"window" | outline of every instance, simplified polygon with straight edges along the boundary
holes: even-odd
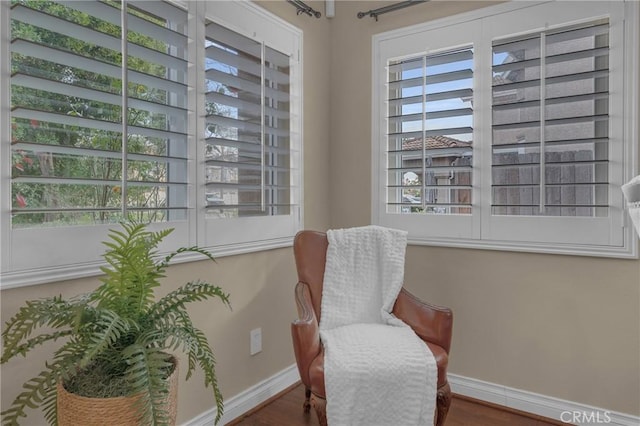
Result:
[[[2,199],[2,287],[97,274],[107,229],[122,220],[133,220],[176,229],[167,245],[201,245],[221,254],[285,245],[300,225],[299,192],[300,98],[299,31],[251,4],[226,2],[215,7],[201,2],[63,2],[15,1],[1,4],[3,36],[2,54],[11,61],[3,61],[1,86],[2,102],[2,193],[11,195]],[[206,24],[193,16],[208,16]]]
[[[205,246],[224,247],[227,252],[241,252],[253,247],[272,248],[291,244],[291,237],[300,229],[301,217],[300,195],[301,187],[301,68],[300,64],[301,34],[299,30],[279,20],[277,26],[265,19],[260,9],[248,2],[205,2],[208,19],[205,26],[205,43],[203,47],[203,96],[198,101],[203,110],[204,121],[201,128],[203,143],[203,181],[200,187],[206,213],[199,217],[200,239]],[[233,29],[224,23],[234,21]]]
[[[471,197],[473,113],[472,109],[473,87],[473,52],[470,47],[457,50],[389,62],[388,125],[388,182],[389,196],[387,204],[387,211],[398,213],[453,214],[470,214],[472,208]]]
[[[11,131],[13,228],[21,228],[112,223],[127,216],[138,221],[155,222],[184,217],[186,206],[186,132],[187,108],[186,62],[185,10],[168,8],[164,17],[130,5],[127,11],[129,28],[120,28],[120,10],[113,4],[77,2],[72,10],[55,4],[16,3],[12,10],[11,75],[12,94]],[[128,56],[126,78],[122,78],[121,37],[127,40]]]
[[[608,197],[609,91],[609,23],[607,19],[508,40],[493,41],[492,144],[492,213],[498,215],[540,215],[586,217],[606,217],[609,213]]]
[[[374,223],[408,230],[412,243],[609,256],[635,256],[637,248],[630,226],[626,223],[620,185],[633,175],[638,129],[630,113],[638,106],[638,51],[631,48],[638,17],[638,6],[632,2],[588,3],[580,12],[562,1],[533,5],[501,5],[439,21],[374,36],[374,104],[373,155],[374,160],[373,207]]]
[[[207,25],[206,65],[206,97],[205,108],[207,115],[205,137],[207,142],[206,169],[206,197],[208,214],[235,217],[288,214],[290,210],[289,147],[290,134],[289,125],[289,57],[275,50],[254,41],[210,21]]]

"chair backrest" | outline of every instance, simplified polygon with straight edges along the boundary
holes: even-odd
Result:
[[[320,322],[321,301],[327,250],[328,244],[326,233],[314,231],[300,231],[296,236],[294,240],[294,254],[299,281],[308,284],[311,295],[311,300],[316,317]]]
[[[394,315],[410,325],[417,335],[426,341],[433,342],[449,353],[451,341],[452,313],[449,308],[444,308],[422,302],[403,287],[399,294],[392,311]],[[299,232],[294,239],[294,254],[299,281],[307,284],[310,292],[311,301],[316,318],[320,323],[321,303],[328,241],[326,233],[314,231],[305,230]]]

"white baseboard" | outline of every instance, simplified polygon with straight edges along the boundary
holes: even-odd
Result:
[[[299,381],[300,377],[295,364],[281,371],[235,396],[225,400],[224,405],[224,413],[218,425],[223,425],[241,416]],[[183,426],[213,426],[217,411],[215,407],[183,424]]]
[[[453,392],[457,394],[557,420],[580,425],[600,425],[605,424],[617,426],[640,426],[640,417],[547,396],[453,374],[447,374]],[[222,425],[241,416],[294,384],[300,380],[296,365],[295,364],[225,401],[225,411],[220,423]],[[215,407],[188,421],[181,426],[213,426],[217,411]]]
[[[453,392],[462,395],[488,402],[572,424],[585,425],[603,424],[625,426],[640,426],[640,417],[599,408],[517,389],[452,374],[447,374]]]

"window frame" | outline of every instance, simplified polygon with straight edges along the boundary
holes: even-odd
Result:
[[[217,257],[265,250],[292,245],[293,236],[302,226],[302,38],[302,31],[268,11],[248,1],[216,3],[215,8],[206,2],[167,1],[188,10],[189,36],[195,46],[188,54],[188,82],[190,88],[187,138],[188,142],[188,206],[185,220],[150,224],[151,230],[175,228],[160,248],[163,254],[182,246],[198,245],[209,250]],[[205,185],[203,118],[204,102],[204,34],[205,16],[233,30],[239,29],[254,38],[259,37],[259,31],[248,32],[246,17],[251,16],[251,22],[260,27],[266,39],[277,33],[276,44],[281,45],[288,43],[294,46],[295,76],[291,83],[295,93],[295,105],[291,106],[292,150],[290,163],[292,192],[296,191],[291,214],[285,218],[277,216],[262,217],[260,221],[250,220],[239,223],[230,223],[239,219],[230,219],[210,227],[209,232],[205,233]],[[11,229],[11,147],[9,143],[0,143],[0,277],[0,290],[99,275],[104,264],[102,257],[108,230],[117,224],[101,224],[89,226],[34,228],[15,230]],[[3,142],[11,139],[11,98],[10,61],[2,61],[0,69],[0,137]],[[10,42],[11,18],[9,1],[0,3],[0,52],[5,58],[10,57]],[[187,254],[175,257],[175,263],[202,260],[201,255]],[[29,255],[29,262],[16,267],[12,259]],[[23,244],[19,244],[16,232],[21,232]],[[73,247],[67,247],[65,241],[73,241]],[[40,249],[39,254],[33,254],[33,248]]]
[[[533,4],[508,3],[489,7],[421,24],[373,35],[372,88],[372,223],[408,230],[409,244],[516,251],[628,258],[638,258],[638,241],[627,215],[619,186],[637,173],[638,139],[638,125],[637,121],[640,85],[639,54],[633,47],[639,36],[640,8],[637,2],[615,2],[611,5],[591,4],[579,11],[561,2],[552,1]],[[617,146],[609,145],[609,165],[617,170],[609,171],[609,216],[600,225],[605,236],[597,240],[585,232],[587,219],[578,217],[522,216],[492,216],[491,211],[491,123],[492,41],[512,36],[538,32],[594,20],[608,16],[611,21],[611,48],[623,63],[612,62],[611,68],[623,66],[623,70],[611,75],[610,81],[624,75],[609,91],[616,90],[616,104],[611,110],[610,128],[618,125]],[[465,36],[474,47],[474,124],[472,213],[470,218],[443,215],[389,214],[386,209],[387,163],[386,118],[386,68],[388,61],[419,56],[440,49],[445,51],[461,47]],[[438,44],[452,34],[452,41],[445,46]],[[507,31],[504,27],[507,22],[514,22]],[[517,20],[526,14],[527,20]]]

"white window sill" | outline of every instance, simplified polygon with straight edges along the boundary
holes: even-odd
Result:
[[[525,242],[514,242],[483,240],[461,239],[449,239],[417,238],[409,236],[408,241],[408,245],[423,246],[429,246],[499,251],[522,252],[561,255],[566,255],[600,257],[627,259],[638,259],[638,251],[639,241],[637,237],[630,243],[627,241],[624,246],[618,247],[597,246],[593,245],[586,246],[566,244],[549,244]]]
[[[58,267],[38,268],[7,273],[0,275],[0,291],[9,289],[56,282],[102,275],[100,266],[106,266],[105,262],[88,262],[90,263],[77,264]],[[243,254],[293,246],[293,236],[282,237],[282,238],[206,248],[215,258]],[[175,257],[172,261],[173,264],[205,260],[205,256],[195,253],[186,253]]]

